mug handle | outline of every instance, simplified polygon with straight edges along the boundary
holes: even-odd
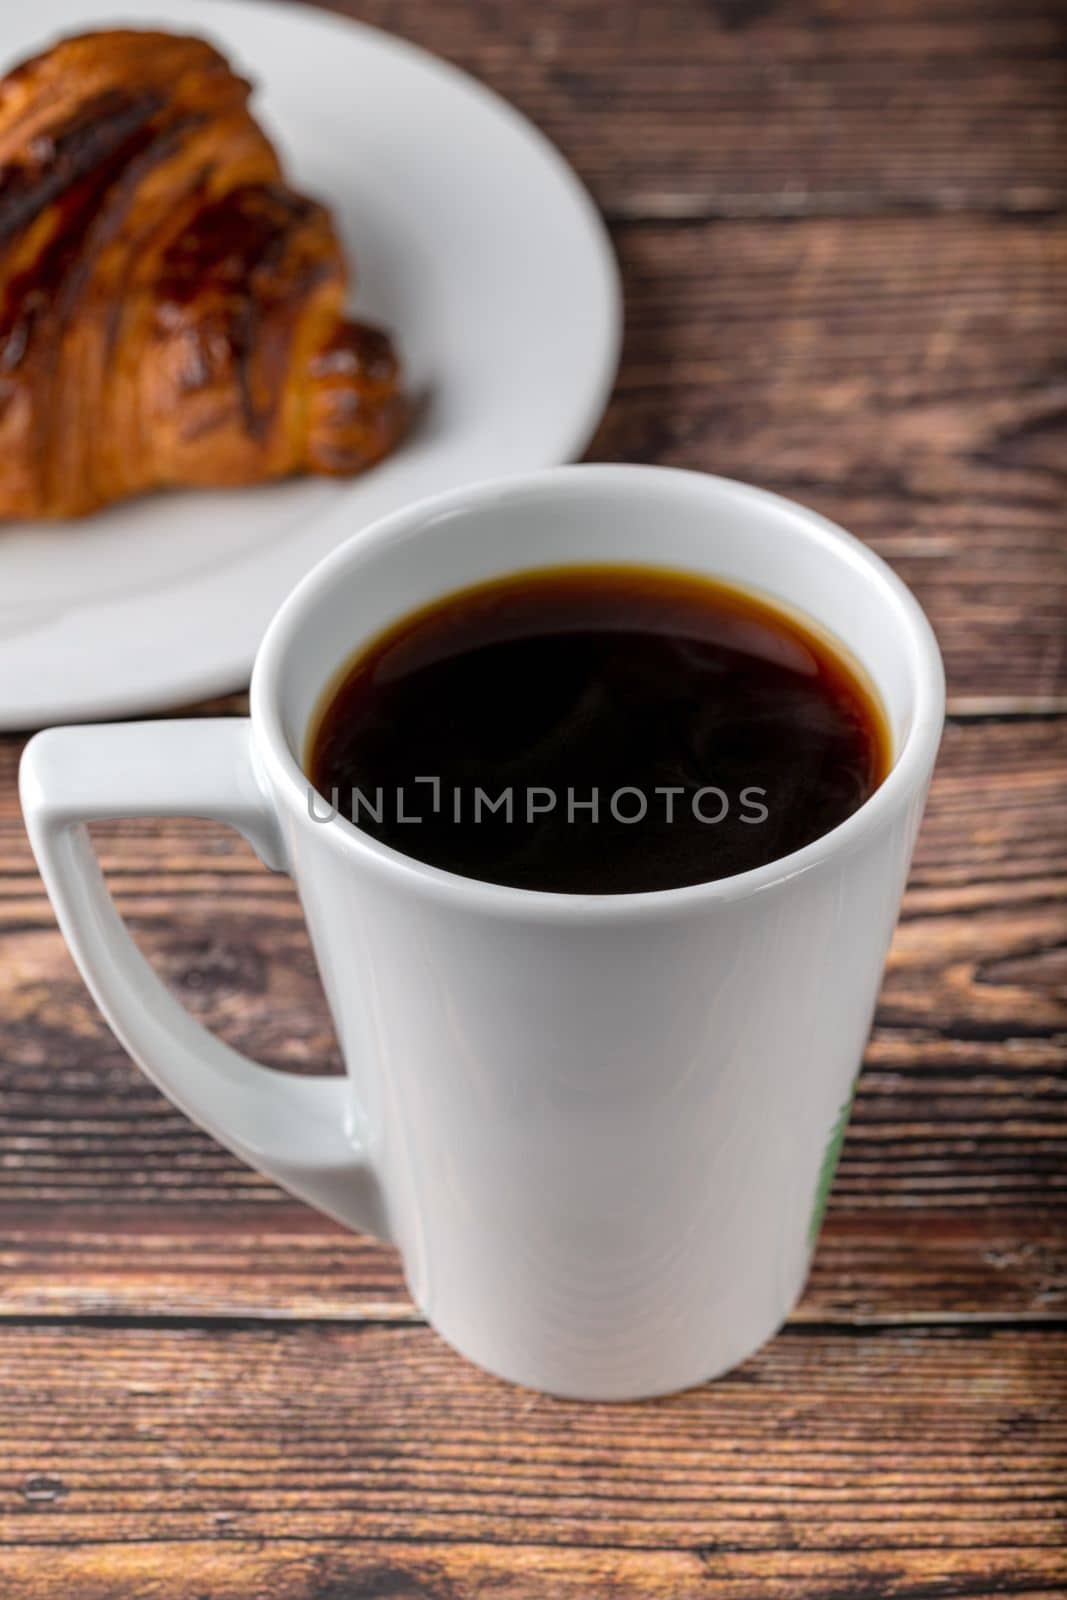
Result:
[[[132,940],[108,892],[86,826],[90,821],[137,816],[197,816],[227,823],[243,835],[269,869],[286,870],[285,844],[274,808],[257,775],[249,719],[205,719],[54,728],[38,734],[27,745],[20,765],[20,794],[28,834],[61,929],[80,972],[115,1034],[146,1075],[189,1117],[247,1163],[334,1218],[385,1239],[387,1232],[379,1188],[366,1154],[351,1135],[352,1107],[347,1077],[300,1077],[262,1066],[218,1040],[193,1019],[159,979]]]

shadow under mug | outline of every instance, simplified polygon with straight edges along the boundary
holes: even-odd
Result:
[[[118,1038],[151,1079],[196,1122],[255,1167],[335,1218],[396,1243],[414,1301],[445,1340],[495,1374],[564,1397],[630,1399],[681,1389],[728,1370],[775,1332],[802,1290],[862,1054],[942,728],[944,691],[938,646],[917,603],[885,564],[840,528],[786,500],[724,479],[663,468],[583,464],[459,490],[411,506],[351,539],[302,581],[269,626],[253,670],[250,719],[155,722],[50,729],[30,741],[20,770],[24,813],[38,862],[74,959]],[[396,618],[446,593],[486,579],[544,566],[608,561],[651,564],[726,579],[798,609],[838,638],[870,673],[886,709],[895,754],[887,779],[855,814],[798,853],[732,878],[670,891],[604,896],[540,893],[465,879],[396,853],[340,818],[316,822],[300,760],[309,723],[324,688],[354,651]],[[197,815],[233,824],[269,866],[295,879],[346,1067],[346,1077],[296,1077],[257,1065],[205,1032],[180,1006],[134,947],[107,894],[86,831],[94,818]]]

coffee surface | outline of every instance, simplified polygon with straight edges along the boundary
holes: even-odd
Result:
[[[612,894],[671,888],[727,877],[788,855],[837,826],[869,798],[889,770],[889,742],[883,711],[856,666],[816,628],[754,594],[691,575],[640,567],[591,566],[538,570],[454,593],[399,621],[355,655],[325,698],[309,740],[306,769],[318,796],[312,814],[326,818],[332,805],[364,831],[404,854],[467,877],[543,891]]]

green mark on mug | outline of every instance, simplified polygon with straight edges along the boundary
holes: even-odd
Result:
[[[814,1248],[820,1232],[855,1096],[855,1085],[851,1094],[841,1107],[831,1132],[820,1167],[815,1199],[808,1231],[809,1247]]]

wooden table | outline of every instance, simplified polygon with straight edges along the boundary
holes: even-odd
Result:
[[[1067,1464],[1063,1068],[1067,749],[1064,372],[1066,251],[1063,37],[1045,0],[548,0],[363,0],[349,7],[468,66],[530,113],[567,152],[608,215],[626,279],[629,333],[615,398],[590,455],[709,467],[797,495],[853,529],[893,563],[931,612],[949,665],[951,719],[815,1271],[795,1318],[773,1345],[716,1385],[653,1405],[563,1405],[486,1378],[447,1351],[412,1312],[392,1252],[338,1230],[231,1159],[169,1107],[136,1072],[96,1015],[62,947],[21,831],[13,785],[20,741],[3,742],[0,1193],[3,1241],[0,1595],[25,1600],[439,1600],[662,1596],[757,1600],[962,1600],[1067,1593],[1064,1493]],[[221,828],[155,821],[98,830],[118,899],[141,943],[199,1017],[247,1052],[278,1066],[319,1068],[337,1056],[293,891]]]

